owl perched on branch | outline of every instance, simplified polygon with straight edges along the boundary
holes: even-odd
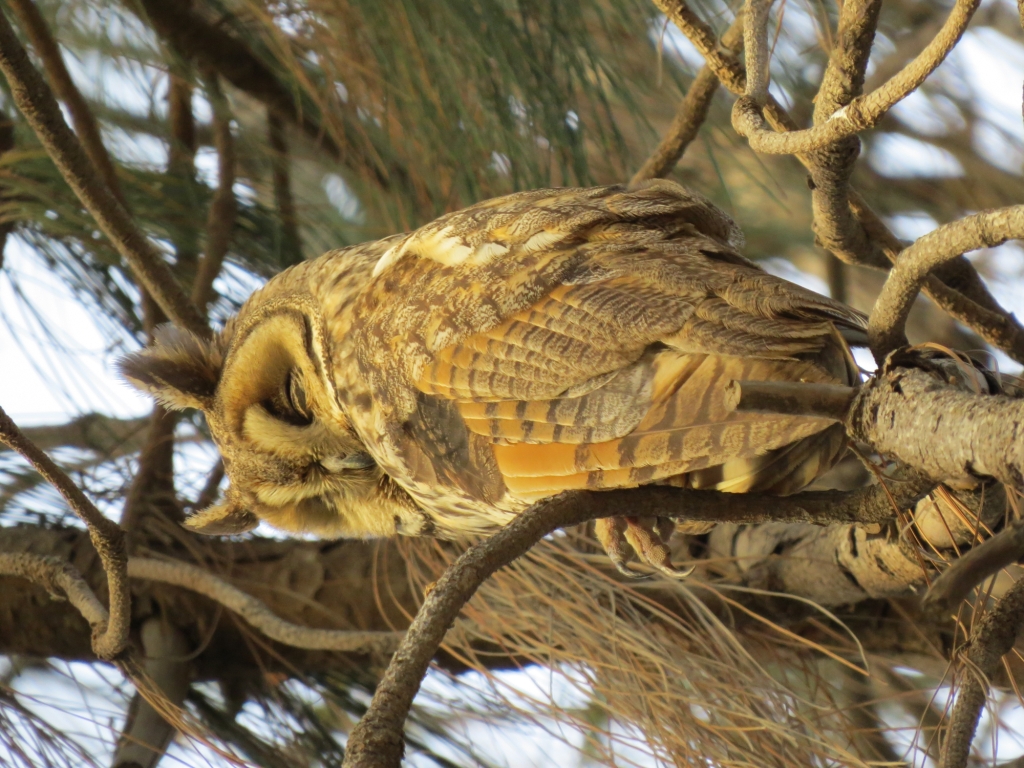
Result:
[[[222,503],[192,515],[186,526],[207,534],[240,534],[264,520],[282,530],[337,538],[427,534],[449,537],[493,531],[534,502],[567,489],[629,488],[652,482],[733,492],[795,493],[833,465],[846,446],[842,425],[805,417],[726,412],[724,390],[732,379],[854,384],[859,376],[843,334],[862,335],[866,319],[854,310],[764,272],[736,252],[742,237],[734,222],[704,198],[668,181],[632,187],[537,190],[496,198],[447,215],[411,233],[332,252],[288,269],[256,292],[212,342],[166,326],[152,346],[121,361],[125,377],[170,407],[202,409],[231,481]],[[634,554],[663,571],[673,571],[665,544],[671,525],[638,515],[599,521],[598,536],[620,569]]]

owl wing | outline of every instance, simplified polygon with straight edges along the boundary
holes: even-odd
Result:
[[[699,298],[643,283],[631,276],[581,285],[559,285],[539,301],[495,327],[441,350],[416,381],[418,392],[452,402],[470,433],[491,443],[497,468],[507,489],[518,498],[530,501],[568,489],[626,487],[689,474],[688,485],[726,487],[731,490],[787,489],[787,477],[801,487],[818,473],[815,466],[793,479],[792,459],[807,460],[806,450],[776,462],[774,469],[765,462],[749,461],[821,432],[829,425],[816,419],[729,412],[724,405],[725,386],[732,380],[797,380],[826,383],[852,383],[853,375],[842,342],[830,321],[761,316],[714,295]],[[650,316],[671,305],[677,318],[678,323],[659,322]],[[751,271],[748,279],[774,286],[769,276]]]
[[[472,498],[499,503],[506,494],[527,502],[568,489],[626,487],[666,479],[699,487],[787,492],[803,486],[837,453],[843,438],[818,419],[727,412],[724,405],[725,386],[734,379],[852,383],[857,374],[837,328],[864,328],[864,317],[847,307],[765,273],[734,252],[739,233],[729,219],[709,203],[673,184],[665,182],[639,189],[605,188],[532,192],[488,202],[444,218],[410,236],[380,259],[376,290],[368,294],[363,376],[375,390],[375,401],[397,396],[388,380],[408,377],[412,393],[402,410],[404,453],[411,480],[425,487],[453,486]],[[406,367],[400,375],[393,367],[396,355]]]

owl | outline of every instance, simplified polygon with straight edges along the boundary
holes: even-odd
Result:
[[[207,534],[240,534],[265,521],[276,528],[328,537],[385,537],[397,534],[457,537],[490,533],[537,501],[570,489],[619,489],[654,483],[731,492],[796,493],[834,464],[847,445],[842,426],[816,418],[729,412],[723,402],[731,380],[800,381],[853,385],[860,377],[846,340],[863,337],[865,318],[853,309],[767,273],[740,255],[741,233],[729,217],[701,196],[665,180],[639,185],[535,190],[492,199],[442,217],[413,232],[332,252],[284,271],[251,296],[218,336],[206,341],[175,327],[162,327],[151,346],[120,361],[124,377],[172,409],[202,409],[230,480],[223,502],[190,516],[186,527]],[[599,521],[596,534],[616,565],[627,572],[634,556],[665,573],[675,573],[666,544],[673,525],[637,511],[631,515]]]

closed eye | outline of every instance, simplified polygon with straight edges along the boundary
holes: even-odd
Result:
[[[305,389],[302,383],[301,376],[296,369],[292,368],[288,372],[284,379],[278,392],[272,397],[266,399],[261,404],[267,412],[276,418],[296,426],[309,426],[313,421],[313,416],[308,406]]]

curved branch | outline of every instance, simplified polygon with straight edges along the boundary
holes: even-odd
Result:
[[[965,669],[966,679],[957,695],[943,749],[942,768],[964,768],[968,763],[971,745],[986,698],[987,680],[995,674],[1003,656],[1012,649],[1024,623],[1024,578],[1013,584],[992,610],[979,623],[972,636]]]
[[[0,12],[0,68],[9,82],[14,100],[64,178],[117,250],[130,265],[135,276],[173,322],[202,337],[208,337],[210,332],[205,322],[177,283],[171,271],[159,253],[138,228],[101,178],[72,131],[67,126],[53,93],[32,64],[4,13]]]
[[[909,482],[895,483],[888,489],[878,486],[853,492],[811,492],[783,498],[756,495],[698,491],[662,486],[646,486],[634,489],[596,492],[572,491],[536,503],[495,534],[470,548],[443,574],[425,600],[382,679],[368,711],[349,737],[344,768],[399,766],[403,751],[403,724],[432,658],[464,605],[491,574],[528,551],[535,543],[555,530],[593,520],[643,509],[645,515],[722,522],[802,521],[807,522],[881,522],[893,519],[896,509],[921,499],[934,485],[915,476]]]
[[[732,123],[737,133],[747,138],[752,149],[764,154],[800,154],[821,150],[842,139],[875,125],[892,107],[919,87],[924,81],[942,62],[959,41],[981,0],[958,0],[940,31],[922,52],[896,75],[870,94],[858,97],[834,113],[827,120],[808,129],[780,134],[771,129],[761,112],[761,103],[755,93],[747,93],[738,99],[733,108]],[[755,42],[754,55],[758,56],[765,45]],[[747,0],[755,6],[765,0]],[[748,63],[752,52],[748,47]]]
[[[10,417],[0,407],[0,441],[19,453],[50,483],[57,489],[75,513],[87,525],[91,540],[100,558],[107,576],[110,606],[109,620],[102,629],[95,625],[92,640],[93,650],[99,658],[112,659],[122,652],[127,644],[131,615],[126,565],[127,555],[124,532],[118,525],[103,515],[84,494],[80,488],[42,451],[23,435]],[[5,54],[0,50],[0,58]]]
[[[707,117],[711,103],[719,85],[719,79],[711,67],[705,64],[699,71],[686,93],[668,130],[658,145],[630,181],[631,186],[652,178],[663,178],[671,172],[691,142],[695,139]],[[742,40],[744,15],[740,12],[722,36],[719,46],[728,51],[733,51]]]
[[[1024,521],[1016,520],[1003,530],[960,557],[932,583],[923,601],[923,606],[927,611],[936,612],[953,609],[968,596],[975,587],[1004,568],[1024,559]]]
[[[931,271],[942,264],[951,261],[972,250],[999,245],[1009,240],[1024,237],[1024,206],[1015,206],[991,211],[985,211],[942,226],[923,236],[900,254],[879,296],[869,321],[869,342],[876,359],[880,362],[891,352],[907,344],[904,327],[913,302]]]
[[[320,629],[300,626],[277,617],[258,599],[233,586],[223,579],[198,566],[182,562],[133,557],[128,562],[127,575],[132,578],[153,580],[185,588],[210,598],[243,617],[247,622],[273,640],[295,647],[307,649],[388,654],[396,648],[404,633]]]
[[[795,156],[811,172],[814,185],[822,184],[823,194],[812,193],[812,203],[815,207],[816,234],[822,239],[824,246],[846,262],[887,271],[904,246],[854,189],[847,189],[848,205],[839,205],[835,195],[829,194],[843,179],[831,179],[828,174],[843,170],[844,162],[821,164],[815,154]],[[926,287],[926,292],[942,308],[1018,361],[1024,362],[1024,327],[993,298],[970,263],[962,259],[944,265]],[[731,93],[739,95],[745,91],[745,72],[736,57],[717,47],[715,35],[709,26],[692,11],[683,0],[654,0],[655,5],[681,30],[704,57],[707,64]],[[769,94],[763,113],[775,131],[794,132],[799,127],[782,106]],[[986,317],[975,321],[968,307],[985,309]]]
[[[94,636],[103,630],[109,618],[108,612],[74,566],[58,557],[21,553],[0,553],[0,574],[10,576],[18,576],[44,587],[54,599],[67,599],[71,604],[93,628]]]

